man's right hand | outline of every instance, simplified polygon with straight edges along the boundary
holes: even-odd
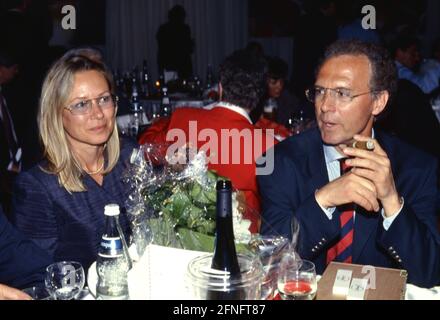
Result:
[[[356,175],[350,172],[330,182],[320,189],[316,191],[315,196],[317,202],[324,208],[330,208],[349,203],[354,203],[364,208],[369,211],[379,211],[380,207],[377,196],[375,185],[369,180]]]
[[[0,284],[0,300],[29,300],[33,299],[30,296],[19,290]]]

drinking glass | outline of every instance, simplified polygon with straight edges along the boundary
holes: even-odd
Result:
[[[83,267],[80,263],[73,261],[63,261],[61,262],[57,262],[50,265],[46,268],[45,281],[45,285],[46,289],[55,300],[68,300],[75,299],[81,292],[84,286],[85,280],[85,275]]]
[[[280,297],[284,300],[313,300],[315,297],[317,289],[317,284],[315,266],[311,261],[305,260],[298,260],[297,256],[293,253],[288,253],[283,256],[281,261],[278,276],[278,280],[277,284]]]
[[[250,244],[251,251],[259,257],[263,267],[263,272],[264,276],[261,285],[261,300],[269,300],[273,299],[277,288],[277,281],[279,265],[283,254],[289,250],[289,242],[287,238],[280,236],[269,236],[253,235]]]

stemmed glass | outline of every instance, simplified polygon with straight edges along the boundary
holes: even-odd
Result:
[[[276,293],[278,272],[279,264],[282,256],[289,248],[289,242],[287,238],[280,236],[268,236],[254,235],[250,242],[251,250],[259,257],[263,267],[264,277],[261,284],[261,300],[269,300],[273,299]]]
[[[316,296],[317,284],[315,266],[311,261],[303,260],[301,258],[297,251],[298,240],[300,228],[299,223],[295,216],[291,218],[291,232],[292,238],[288,252],[284,254],[281,260],[279,268],[277,284],[278,290],[280,295],[283,300],[311,300]]]
[[[46,289],[55,300],[68,300],[75,299],[81,292],[85,283],[85,275],[83,267],[80,263],[72,261],[64,261],[60,262],[54,263],[46,267],[45,284]]]
[[[277,282],[279,294],[283,300],[313,300],[316,294],[317,288],[317,284],[315,266],[311,261],[305,260],[298,260],[292,252],[284,255],[281,261],[278,277],[278,282]]]

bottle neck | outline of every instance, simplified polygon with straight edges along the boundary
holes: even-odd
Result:
[[[214,256],[212,262],[212,268],[229,272],[231,276],[236,277],[240,276],[240,271],[236,251],[234,240],[232,207],[232,192],[230,182],[226,186],[217,187],[216,227],[216,232]]]
[[[230,217],[232,223],[232,191],[227,189],[222,189],[224,190],[217,190],[217,203],[216,201],[217,216],[222,218],[226,218]]]
[[[119,222],[119,215],[115,215],[117,216],[106,216],[105,222],[104,235],[104,236],[111,237],[117,237],[119,236],[118,229],[120,229]]]

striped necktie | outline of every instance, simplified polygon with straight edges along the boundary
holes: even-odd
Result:
[[[352,246],[354,231],[354,204],[350,203],[345,205],[338,207],[340,212],[340,221],[341,225],[339,241],[331,248],[327,252],[327,264],[333,261],[348,263],[352,263]],[[345,158],[340,159],[341,175],[351,168],[345,165]]]

